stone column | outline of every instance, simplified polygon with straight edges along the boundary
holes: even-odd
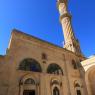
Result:
[[[24,92],[23,87],[23,85],[20,85],[20,90],[19,94],[22,95],[23,95],[23,90]]]

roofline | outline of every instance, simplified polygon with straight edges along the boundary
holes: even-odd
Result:
[[[33,38],[44,43],[46,43],[50,45],[56,47],[54,48],[58,48],[66,51],[67,52],[71,53],[77,56],[80,56],[86,58],[86,57],[76,54],[73,52],[66,49],[62,47],[49,42],[41,39],[34,36],[21,31],[16,29],[13,29],[11,33],[11,37],[13,34],[17,34],[26,36],[30,38],[30,39]]]
[[[28,37],[31,37],[35,39],[40,40],[40,41],[54,46],[62,49],[66,49],[62,47],[57,45],[44,40],[34,36],[21,31],[16,29],[13,29],[11,35],[15,33],[22,35],[24,35]]]

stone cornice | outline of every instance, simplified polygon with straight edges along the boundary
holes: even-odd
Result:
[[[70,13],[66,13],[60,16],[60,23],[65,17],[69,17],[71,20],[72,15],[71,17]]]

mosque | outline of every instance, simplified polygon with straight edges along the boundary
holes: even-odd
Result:
[[[60,20],[62,27],[64,36],[65,44],[64,42],[64,47],[61,47],[40,39],[15,29],[12,30],[11,36],[8,48],[6,54],[7,55],[0,55],[0,95],[95,95],[95,56],[89,57],[91,58],[86,58],[81,51],[80,45],[73,31],[71,23],[71,14],[69,13],[67,8],[68,4],[67,0],[57,0],[57,4],[60,16]]]

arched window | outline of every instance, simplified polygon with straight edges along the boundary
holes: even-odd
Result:
[[[79,84],[77,82],[75,85],[76,91],[76,93],[77,95],[81,95],[81,88]]]
[[[63,71],[62,70],[60,66],[59,68],[59,65],[52,63],[54,64],[51,64],[48,66],[47,73],[54,74],[59,74],[63,75]]]
[[[20,70],[31,71],[38,72],[42,72],[41,66],[40,65],[36,60],[32,59],[24,59],[20,64],[19,68]]]
[[[53,90],[53,95],[59,95],[59,90],[56,86]]]
[[[30,84],[35,85],[35,81],[31,78],[27,78],[29,79],[25,80],[24,84]]]
[[[74,69],[77,69],[77,65],[75,61],[73,60],[72,59],[72,64]]]

